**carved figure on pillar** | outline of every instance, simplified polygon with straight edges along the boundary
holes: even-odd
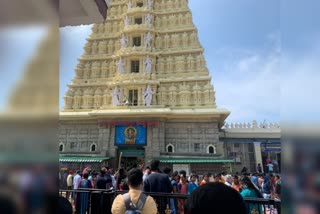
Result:
[[[147,58],[144,60],[145,70],[146,73],[151,73],[152,65],[152,61],[148,55]]]
[[[179,40],[178,42],[179,36],[178,34],[173,34],[172,37],[172,47],[176,47],[180,44],[178,44]]]
[[[165,48],[169,48],[169,42],[170,38],[168,34],[166,34],[164,38],[164,44]]]
[[[194,31],[193,31],[190,36],[190,41],[191,45],[196,45],[197,43],[197,37]]]
[[[132,3],[131,0],[128,4],[128,11],[130,11],[132,7]]]
[[[153,0],[147,0],[147,8],[148,10],[152,9],[153,5]]]
[[[148,13],[145,18],[145,24],[148,26],[150,26],[152,21],[152,16]]]
[[[178,18],[178,25],[182,25],[182,23],[183,17],[181,13],[179,13]]]
[[[118,63],[117,62],[117,67],[118,71],[120,74],[124,74],[125,70],[124,72],[124,66],[125,64],[123,60],[122,59],[121,57]]]
[[[188,45],[188,36],[186,32],[184,32],[182,36],[182,39],[183,47],[187,47]]]
[[[125,16],[124,21],[125,27],[129,26],[129,20],[128,16]]]
[[[151,88],[150,85],[148,85],[144,93],[144,104],[145,106],[149,106],[151,105],[152,97],[152,96],[154,93]]]
[[[112,94],[112,98],[113,104],[114,106],[118,106],[120,105],[120,101],[118,100],[120,100],[120,96],[121,94],[118,87],[116,86],[113,91]]]
[[[171,54],[167,59],[167,72],[171,72],[172,70],[172,66],[173,60],[171,56]]]
[[[149,32],[145,35],[144,42],[145,47],[151,47],[151,41],[153,37],[152,36],[150,32]]]
[[[170,10],[174,9],[173,8],[173,2],[170,0],[168,1],[167,2],[167,8]]]
[[[121,40],[120,38],[121,48],[127,48],[128,40],[127,35],[126,37],[123,33],[122,35],[122,36]]]
[[[193,58],[190,53],[187,58],[187,66],[189,70],[192,70],[193,68],[193,62],[192,64],[193,60]]]
[[[156,47],[160,49],[162,46],[162,41],[160,40],[162,40],[160,36],[157,36],[156,39]]]

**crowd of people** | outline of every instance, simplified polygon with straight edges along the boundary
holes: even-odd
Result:
[[[226,187],[227,189],[222,191],[231,191],[231,194],[236,194],[244,198],[260,198],[281,200],[281,179],[280,175],[266,174],[259,171],[251,173],[244,172],[231,175],[224,172],[214,174],[208,173],[201,176],[191,173],[187,176],[186,170],[174,171],[167,167],[160,171],[159,167],[160,163],[158,160],[153,160],[150,165],[144,168],[138,167],[132,169],[127,173],[125,169],[121,168],[114,174],[113,169],[103,166],[98,174],[95,170],[90,171],[87,167],[82,172],[77,171],[75,176],[70,170],[67,180],[68,189],[88,188],[112,190],[128,190],[128,196],[134,204],[140,201],[141,192],[164,193],[174,193],[190,195],[188,204],[193,203],[191,195],[197,193],[202,194],[211,188],[216,188],[220,191]],[[185,199],[179,199],[171,198],[169,207],[172,214],[192,213],[186,204]],[[117,214],[123,214],[127,208],[123,195],[118,195],[113,202],[112,213]],[[157,213],[157,207],[151,197],[149,196],[144,198],[142,213]],[[166,202],[157,201],[163,210],[168,208]],[[249,205],[249,209],[261,209],[261,207],[253,207],[253,205]],[[76,193],[72,197],[75,203]],[[67,193],[68,200],[71,195]]]

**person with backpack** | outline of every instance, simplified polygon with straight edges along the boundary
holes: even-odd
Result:
[[[142,192],[143,174],[141,170],[136,168],[134,168],[129,171],[128,175],[127,180],[129,187],[129,192],[122,195],[118,195],[114,200],[111,210],[112,214],[157,214],[157,208],[156,204],[154,200],[151,196],[147,196]]]

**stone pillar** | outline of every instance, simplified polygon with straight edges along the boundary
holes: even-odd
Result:
[[[143,106],[144,98],[143,99],[144,89],[140,87],[139,89],[138,87],[138,106]]]
[[[255,163],[256,167],[258,163],[260,163],[262,167],[262,172],[264,171],[263,166],[262,160],[261,149],[261,142],[254,142],[254,149],[255,155],[256,165]]]
[[[152,90],[154,94],[152,96],[152,101],[151,105],[157,105],[157,88],[158,87],[154,86],[153,85]]]
[[[153,159],[154,158],[153,151],[154,151],[158,150],[157,146],[154,144],[157,144],[153,142],[152,133],[152,129],[154,129],[150,126],[148,126],[147,129],[147,146],[145,148],[145,163],[148,163],[148,161]]]
[[[99,135],[98,142],[100,146],[101,144],[101,155],[111,155],[107,153],[109,153],[110,143],[109,145],[110,136],[111,132],[110,134],[110,127],[108,126],[106,127],[99,127]]]
[[[114,146],[115,134],[115,126],[113,126],[109,128],[110,133],[111,131],[110,135],[109,142],[107,142],[109,145],[109,156],[112,157],[116,157],[117,153],[116,155],[116,147]]]

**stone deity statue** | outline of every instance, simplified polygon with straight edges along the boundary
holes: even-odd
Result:
[[[151,25],[152,20],[152,16],[149,14],[147,14],[145,18],[145,23],[147,26]]]
[[[144,60],[145,70],[146,73],[151,73],[152,65],[152,61],[148,55],[147,58]]]
[[[153,5],[153,0],[147,0],[147,9],[150,9],[148,10],[152,9]]]
[[[120,100],[119,102],[120,98],[120,94],[121,94],[117,86],[116,86],[113,91],[112,93],[112,97],[113,105],[115,106],[119,106],[120,104]]]
[[[120,58],[119,62],[117,63],[117,67],[118,71],[120,74],[124,74],[125,70],[124,72],[124,64],[125,64],[123,60]]]
[[[129,19],[127,15],[124,19],[124,21],[125,27],[129,26]]]
[[[121,40],[120,38],[121,48],[127,48],[128,40],[128,39],[123,33]]]
[[[132,3],[131,0],[128,4],[128,11],[130,11],[132,7]]]
[[[149,32],[145,35],[144,42],[145,47],[151,47],[151,41],[153,37],[152,36],[150,32]]]
[[[148,85],[144,93],[144,104],[145,106],[149,106],[151,105],[152,97],[152,96],[154,93],[151,88],[150,85]]]

